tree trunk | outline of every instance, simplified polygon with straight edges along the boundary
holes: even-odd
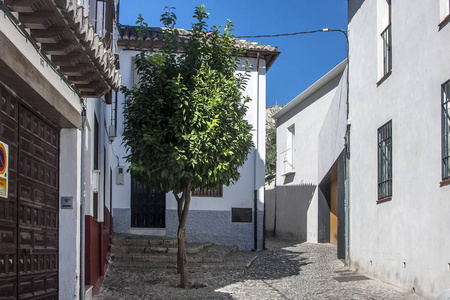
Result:
[[[181,276],[181,280],[180,287],[185,289],[189,288],[187,260],[185,245],[185,236],[187,216],[188,214],[191,197],[190,191],[191,189],[191,182],[188,182],[186,187],[184,189],[181,198],[177,198],[178,204],[178,213],[179,219],[178,236],[177,234],[178,242],[177,267],[177,271]]]

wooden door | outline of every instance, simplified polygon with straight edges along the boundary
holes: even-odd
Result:
[[[59,131],[52,127],[30,110],[26,108],[4,90],[0,88],[1,96],[1,110],[0,115],[1,137],[5,143],[9,143],[9,191],[8,198],[0,198],[0,226],[2,230],[0,237],[0,297],[9,297],[13,299],[58,299],[58,259],[59,163]]]
[[[13,299],[17,299],[18,270],[17,235],[18,224],[17,217],[17,208],[18,206],[17,191],[18,143],[19,137],[18,131],[19,115],[19,106],[18,102],[0,87],[0,137],[1,141],[9,146],[9,153],[8,157],[9,163],[9,170],[7,170],[7,175],[9,182],[9,192],[7,198],[0,198],[0,293],[0,298]]]
[[[336,245],[338,244],[338,193],[338,189],[337,180],[333,180],[331,184],[330,197],[330,243]]]

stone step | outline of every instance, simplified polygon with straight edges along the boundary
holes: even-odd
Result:
[[[179,251],[177,245],[136,245],[112,244],[112,254],[136,254],[140,253],[161,254],[175,254]],[[186,253],[190,254],[197,253],[208,247],[212,245],[209,243],[202,244],[196,243],[187,243],[186,246]]]
[[[165,263],[157,262],[150,263],[134,262],[114,262],[108,266],[113,270],[138,270],[140,269],[144,271],[147,270],[164,269],[168,269],[176,271],[176,262]],[[244,269],[246,268],[245,264],[229,264],[221,262],[215,263],[192,263],[188,263],[189,272],[196,272],[202,270],[233,270]]]
[[[151,253],[153,252],[135,253],[131,252],[125,253],[119,253],[115,252],[113,247],[112,257],[111,255],[112,264],[121,263],[118,265],[124,265],[128,263],[135,264],[145,265],[149,267],[148,265],[161,263],[176,263],[177,259],[177,252],[175,247],[170,249],[174,251],[163,253]],[[237,247],[227,246],[219,246],[206,243],[207,244],[202,244],[196,247],[191,247],[190,244],[185,245],[187,249],[198,250],[198,251],[186,254],[188,263],[219,263],[223,262],[231,255],[237,251]]]
[[[114,254],[111,259],[115,262],[173,262],[177,262],[177,255],[159,254],[148,254],[136,253],[134,254]],[[224,257],[215,257],[199,255],[187,255],[187,259],[188,263],[190,262],[197,263],[201,262],[210,263],[224,262]]]
[[[172,269],[176,270],[177,255],[178,249],[176,239],[161,237],[143,236],[127,234],[116,234],[113,239],[110,266],[113,269],[142,269],[143,271],[147,269]],[[237,251],[237,247],[229,246],[221,246],[208,243],[186,243],[186,248],[188,265],[192,270],[209,268],[213,269],[236,268],[231,264],[226,263],[229,257]]]
[[[146,246],[169,245],[177,245],[177,239],[171,238],[152,236],[139,235],[125,234],[118,234],[116,233],[112,239],[112,245],[133,246]]]

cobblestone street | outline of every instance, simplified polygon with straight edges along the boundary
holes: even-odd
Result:
[[[179,278],[174,268],[157,269],[129,268],[109,268],[102,288],[99,295],[93,299],[107,299],[112,295],[124,300],[139,299],[427,299],[409,291],[405,291],[395,287],[367,277],[362,274],[346,270],[343,263],[336,258],[336,247],[329,244],[302,243],[298,244],[269,237],[266,242],[267,250],[262,252],[237,252],[227,261],[215,267],[196,265],[190,266],[190,282],[195,286],[189,290],[183,290],[176,287],[179,282]],[[258,255],[249,269],[245,267]]]

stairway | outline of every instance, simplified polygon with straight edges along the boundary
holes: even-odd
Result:
[[[112,251],[110,267],[113,269],[120,268],[135,268],[152,269],[171,268],[176,269],[177,255],[177,240],[169,238],[149,236],[125,234],[115,234],[112,240]],[[227,267],[225,263],[237,250],[237,247],[229,246],[221,246],[208,243],[186,243],[186,249],[188,265],[189,269],[202,268],[214,269]]]

